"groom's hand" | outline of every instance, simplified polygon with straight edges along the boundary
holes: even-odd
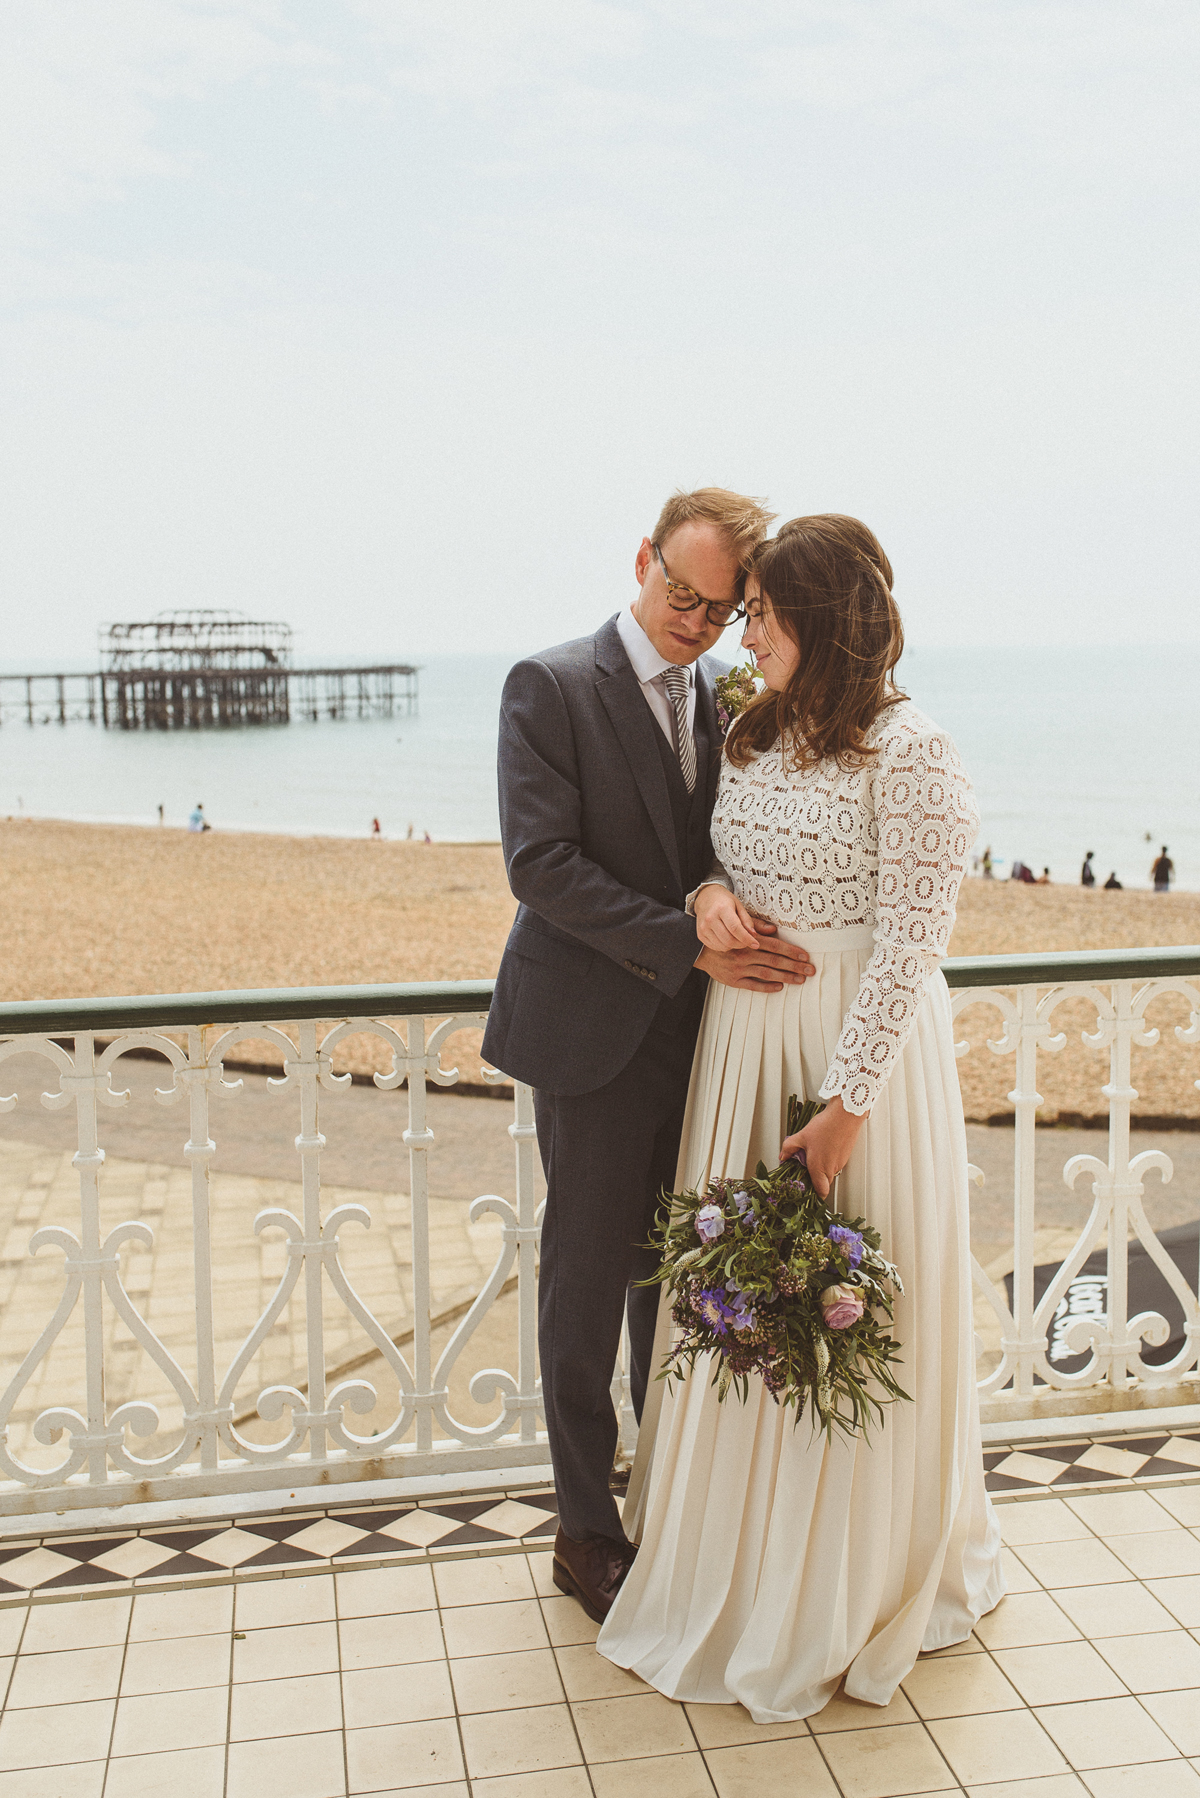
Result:
[[[752,924],[757,940],[756,947],[725,950],[703,947],[694,965],[722,984],[753,991],[776,992],[791,984],[800,984],[816,971],[805,950],[779,938],[774,924],[756,918]]]

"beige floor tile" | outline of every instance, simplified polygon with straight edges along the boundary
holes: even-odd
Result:
[[[1079,1639],[1079,1632],[1048,1593],[1014,1594],[1002,1600],[999,1606],[977,1624],[975,1633],[990,1651],[1002,1647],[1032,1646],[1047,1643]]]
[[[903,1690],[921,1718],[928,1719],[1021,1709],[1022,1699],[989,1655],[970,1655],[918,1663],[903,1682]],[[1075,1645],[1066,1644],[1052,1651],[1056,1653]],[[1043,1652],[1024,1650],[1016,1652]]]
[[[335,1672],[280,1678],[234,1685],[231,1697],[229,1735],[231,1740],[246,1740],[342,1729],[343,1725],[339,1676]]]
[[[941,1719],[930,1723],[928,1729],[962,1784],[983,1784],[991,1780],[1029,1779],[1068,1770],[1061,1753],[1031,1713],[1024,1711]]]
[[[903,1691],[898,1689],[887,1706],[878,1706],[851,1699],[841,1690],[820,1710],[808,1718],[808,1727],[818,1736],[835,1731],[871,1729],[918,1721],[918,1714]],[[792,1730],[800,1726],[784,1725],[779,1727]]]
[[[1109,1547],[1142,1580],[1200,1574],[1200,1541],[1186,1529],[1176,1528],[1161,1531],[1112,1536],[1107,1539]]]
[[[1043,1586],[1050,1588],[1128,1581],[1133,1577],[1127,1567],[1099,1540],[1091,1538],[1052,1544],[1028,1545],[1021,1552],[1022,1559]]]
[[[5,1656],[15,1654],[21,1641],[27,1618],[48,1610],[65,1610],[73,1608],[67,1605],[41,1606],[34,1610],[29,1607],[22,1605],[0,1609],[0,1654]],[[56,1648],[97,1646],[102,1645],[89,1641],[71,1641],[67,1642],[55,1642],[50,1645]],[[90,1601],[99,1605],[107,1601]]]
[[[236,1683],[338,1671],[338,1645],[337,1626],[331,1621],[257,1630],[247,1633],[245,1639],[233,1643],[233,1678]]]
[[[118,1646],[24,1655],[18,1658],[5,1702],[10,1709],[48,1705],[68,1699],[73,1702],[115,1697],[119,1686],[124,1649]]]
[[[1086,1641],[995,1651],[996,1662],[1028,1705],[1055,1704],[1125,1696],[1128,1688],[1091,1644]]]
[[[139,1595],[134,1600],[129,1636],[131,1642],[144,1641],[211,1633],[230,1633],[232,1629],[234,1589],[231,1585],[214,1586]]]
[[[459,1719],[468,1775],[473,1780],[495,1776],[531,1773],[548,1769],[582,1765],[584,1759],[566,1703],[524,1709],[472,1714]]]
[[[616,1665],[601,1655],[589,1644],[556,1649],[556,1656],[567,1699],[577,1701],[647,1692],[648,1686],[638,1676]]]
[[[541,1610],[550,1642],[556,1647],[595,1642],[600,1628],[588,1617],[574,1598],[559,1596],[539,1599]]]
[[[70,1798],[100,1798],[108,1764],[102,1759],[55,1768],[24,1769],[16,1772],[0,1772],[0,1798],[63,1798],[68,1793]]]
[[[1185,1755],[1200,1755],[1200,1702],[1194,1692],[1184,1690],[1144,1696],[1141,1700],[1143,1707],[1166,1733],[1179,1751]]]
[[[1129,1697],[1040,1708],[1034,1713],[1071,1764],[1080,1771],[1098,1767],[1174,1758],[1176,1749],[1136,1698]]]
[[[1142,1584],[1125,1582],[1118,1585],[1087,1586],[1055,1590],[1054,1599],[1089,1640],[1099,1636],[1139,1634],[1172,1629],[1177,1620]]]
[[[334,1577],[329,1574],[310,1578],[285,1578],[261,1581],[246,1581],[236,1588],[235,1628],[241,1632],[279,1626],[332,1621],[335,1615],[334,1600]]]
[[[401,1725],[387,1725],[346,1731],[345,1740],[351,1794],[382,1792],[392,1786],[405,1791],[412,1786],[436,1786],[465,1778],[457,1724],[451,1718]]]
[[[236,1742],[229,1745],[226,1798],[260,1798],[264,1790],[286,1793],[288,1798],[342,1798],[347,1790],[341,1730],[326,1733]]]
[[[530,1553],[524,1557],[529,1567],[538,1597],[553,1598],[558,1595],[558,1589],[554,1586],[552,1577],[553,1555],[549,1550]]]
[[[118,1701],[111,1753],[115,1756],[133,1756],[154,1753],[167,1747],[183,1749],[221,1744],[225,1741],[229,1701],[228,1687],[220,1686],[171,1693],[126,1697]]]
[[[1200,1525],[1200,1482],[1186,1487],[1165,1488],[1156,1491],[1155,1498],[1171,1515],[1178,1522],[1189,1527]]]
[[[126,1650],[121,1689],[122,1695],[178,1690],[228,1683],[230,1667],[230,1639],[223,1635],[204,1635],[129,1644]]]
[[[1017,1503],[1012,1502],[997,1504],[995,1509],[1003,1540],[1019,1551],[1023,1544],[1062,1541],[1086,1537],[1090,1533],[1087,1527],[1067,1506],[1062,1499],[1055,1498]]]
[[[676,1754],[693,1751],[695,1743],[683,1705],[676,1704],[654,1691],[636,1695],[583,1701],[572,1706],[576,1726],[587,1763]]]
[[[417,1787],[391,1788],[381,1792],[372,1787],[370,1798],[470,1798],[469,1788],[465,1780],[433,1785],[422,1785]],[[354,1798],[359,1798],[359,1789],[352,1785],[349,1789]],[[589,1798],[587,1788],[583,1788],[579,1798]],[[483,1793],[483,1786],[477,1785],[477,1792]]]
[[[789,1739],[725,1747],[707,1751],[704,1755],[719,1798],[775,1798],[786,1794],[788,1798],[837,1798],[838,1789],[813,1738],[798,1737]],[[864,1798],[875,1789],[847,1784],[842,1786],[847,1798]]]
[[[439,1603],[443,1608],[469,1606],[491,1602],[533,1598],[536,1594],[531,1573],[524,1556],[515,1554],[439,1563],[434,1570],[434,1579]]]
[[[112,1699],[74,1704],[54,1704],[46,1707],[6,1712],[0,1720],[0,1770],[41,1767],[95,1759],[107,1754],[115,1703]]]
[[[909,1724],[887,1728],[854,1732],[838,1732],[820,1737],[820,1748],[845,1798],[897,1798],[897,1795],[950,1789],[958,1783],[922,1724]],[[724,1792],[718,1776],[717,1782],[720,1798],[734,1798]]]
[[[1168,1526],[1168,1516],[1147,1492],[1136,1491],[1088,1495],[1066,1499],[1067,1505],[1092,1531],[1106,1539],[1112,1535],[1161,1530]]]
[[[342,1618],[416,1611],[435,1607],[436,1599],[431,1568],[427,1565],[409,1565],[335,1574],[338,1615]]]
[[[1075,1773],[1064,1773],[1025,1780],[1021,1779],[969,1786],[967,1790],[969,1798],[1087,1798],[1087,1789]]]
[[[471,1789],[477,1798],[591,1798],[593,1789],[587,1771],[580,1766],[520,1775],[506,1776],[473,1781]],[[423,1788],[429,1798],[439,1798],[443,1788]],[[395,1798],[420,1798],[406,1791]]]
[[[401,1669],[381,1668],[348,1671],[341,1675],[346,1728],[355,1728],[381,1724],[417,1722],[454,1715],[455,1709],[448,1664],[444,1661],[429,1661],[410,1664]]]
[[[1177,1621],[1188,1628],[1200,1628],[1200,1576],[1193,1575],[1153,1580],[1147,1583],[1149,1590]]]
[[[461,1713],[495,1711],[507,1708],[526,1708],[563,1702],[565,1696],[554,1653],[547,1649],[456,1659],[450,1667],[457,1708]]]
[[[1200,1774],[1184,1759],[1171,1762],[1160,1762],[1090,1771],[1084,1778],[1094,1798],[1140,1798],[1148,1790],[1152,1790],[1155,1798],[1200,1798]]]
[[[76,1649],[108,1647],[124,1643],[127,1634],[132,1600],[127,1597],[38,1605],[30,1608],[28,1624],[21,1639],[21,1655]],[[6,1642],[0,1648],[1,1653],[11,1652]]]
[[[382,1666],[398,1666],[421,1661],[444,1658],[445,1650],[440,1620],[436,1610],[351,1617],[338,1624],[343,1669]]]
[[[679,1755],[601,1764],[590,1769],[593,1786],[597,1798],[645,1798],[652,1793],[655,1798],[714,1798],[714,1788],[703,1758],[698,1752]]]
[[[684,1706],[697,1742],[702,1750],[792,1738],[805,1735],[809,1732],[804,1721],[763,1725],[756,1724],[741,1704],[693,1704]]]
[[[547,1647],[549,1643],[538,1600],[531,1599],[458,1607],[442,1613],[442,1625],[447,1651],[451,1658],[467,1657]]]
[[[1038,1590],[1041,1584],[1015,1550],[1007,1546],[1002,1549],[1002,1564],[1008,1593],[1030,1592]]]
[[[976,1635],[972,1634],[968,1639],[951,1644],[940,1650],[924,1652],[918,1657],[921,1661],[952,1657],[970,1653],[980,1653],[985,1652],[983,1645]]]
[[[224,1786],[225,1752],[221,1745],[196,1748],[184,1748],[111,1760],[105,1789],[106,1798],[172,1798],[221,1798]]]
[[[1195,1691],[1196,1705],[1200,1710],[1200,1644],[1182,1630],[1169,1633],[1126,1635],[1098,1640],[1095,1645],[1130,1690],[1136,1693],[1175,1690],[1189,1687]]]

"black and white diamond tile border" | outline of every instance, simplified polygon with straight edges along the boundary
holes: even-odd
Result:
[[[1125,1434],[1108,1438],[1090,1437],[1068,1442],[1044,1442],[986,1449],[984,1459],[987,1490],[996,1498],[1008,1494],[1074,1490],[1090,1487],[1119,1488],[1124,1484],[1177,1483],[1188,1476],[1200,1478],[1200,1431],[1170,1433],[1163,1431],[1138,1436]]]
[[[549,1547],[557,1527],[556,1496],[551,1488],[440,1502],[362,1504],[288,1514],[73,1535],[69,1531],[5,1542],[0,1548],[0,1607],[34,1598],[165,1587],[319,1569],[323,1571]]]

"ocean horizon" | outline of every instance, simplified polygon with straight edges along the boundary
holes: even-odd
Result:
[[[0,730],[0,815],[156,826],[161,804],[166,825],[181,826],[199,801],[214,828],[305,836],[367,837],[377,816],[385,837],[464,842],[499,841],[495,772],[496,726],[501,687],[513,657],[497,654],[422,658],[418,714],[187,732],[121,732],[83,723],[5,721]],[[1200,725],[1195,700],[1200,674],[1200,646],[1172,648],[913,648],[906,652],[898,676],[916,703],[954,736],[974,784],[983,822],[974,853],[990,847],[1002,877],[1015,857],[1058,882],[1077,883],[1083,854],[1092,848],[1099,882],[1113,870],[1127,888],[1149,888],[1151,861],[1167,843],[1181,888],[1200,891]]]

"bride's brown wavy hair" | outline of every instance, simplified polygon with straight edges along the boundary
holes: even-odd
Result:
[[[876,537],[861,520],[832,513],[790,520],[758,550],[751,568],[771,606],[770,629],[784,632],[799,649],[798,665],[784,689],[763,691],[733,722],[724,746],[730,761],[740,767],[781,739],[801,767],[834,757],[843,766],[863,763],[877,752],[865,739],[879,713],[906,698],[891,678],[904,646],[903,626],[892,592],[892,567]]]

